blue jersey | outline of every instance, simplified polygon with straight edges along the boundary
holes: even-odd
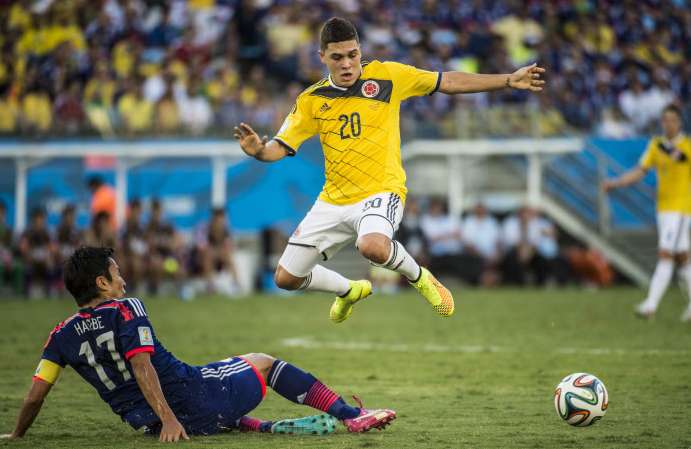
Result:
[[[114,412],[131,423],[132,419],[127,416],[134,411],[150,410],[133,374],[129,359],[138,353],[146,352],[151,354],[151,361],[157,373],[166,399],[173,408],[177,402],[186,400],[186,387],[188,382],[199,377],[198,370],[180,361],[164,348],[157,339],[143,303],[134,297],[120,300],[108,300],[92,308],[85,308],[56,326],[45,345],[42,358],[63,367],[69,365],[86,381],[93,386],[104,401],[109,404]],[[157,419],[151,412],[146,419]],[[36,376],[41,377],[40,366]]]

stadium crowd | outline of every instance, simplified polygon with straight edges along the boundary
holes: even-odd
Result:
[[[445,200],[438,198],[427,198],[420,201],[409,197],[406,203],[406,211],[398,233],[398,238],[416,260],[441,276],[455,278],[470,284],[491,287],[499,285],[539,285],[576,283],[596,287],[608,286],[614,281],[614,273],[602,255],[593,249],[583,247],[560,236],[557,227],[547,218],[541,215],[535,208],[524,206],[513,212],[499,216],[490,212],[483,203],[478,203],[462,217],[448,213]],[[382,284],[392,283],[397,286],[398,280],[382,270],[374,269],[372,273],[374,278]]]
[[[241,119],[268,133],[277,128],[299,90],[323,76],[316,35],[323,20],[335,14],[350,18],[358,27],[367,59],[394,59],[432,70],[506,72],[535,60],[549,70],[550,91],[537,97],[511,90],[457,97],[435,95],[431,100],[418,99],[405,103],[404,133],[453,136],[459,126],[454,110],[468,110],[492,119],[504,129],[525,131],[523,106],[529,102],[538,115],[537,132],[548,136],[576,130],[596,132],[609,137],[625,137],[650,131],[663,106],[676,101],[688,115],[691,102],[691,11],[684,0],[490,1],[382,0],[297,1],[245,0],[66,0],[60,1],[0,0],[0,134],[35,138],[54,135],[132,136],[225,133]],[[520,105],[515,115],[507,105]]]
[[[53,229],[48,227],[46,212],[41,209],[32,210],[27,228],[16,236],[7,222],[5,205],[0,202],[0,286],[3,294],[30,297],[60,296],[65,294],[61,279],[63,262],[81,245],[115,247],[119,265],[128,282],[128,291],[157,295],[162,285],[170,287],[165,293],[189,299],[200,293],[215,293],[232,296],[240,292],[235,257],[236,249],[224,209],[212,209],[209,223],[199,226],[190,234],[183,234],[165,217],[161,201],[153,199],[144,204],[136,199],[129,202],[125,223],[116,230],[113,219],[105,185],[92,182],[91,222],[86,229],[77,227],[75,205],[68,204],[62,211],[59,224]],[[501,285],[542,285],[576,283],[592,286],[609,286],[615,275],[602,255],[591,249],[564,243],[553,223],[530,207],[524,207],[499,219],[480,203],[460,218],[447,213],[445,200],[437,198],[411,199],[407,199],[405,216],[396,237],[416,260],[445,278],[486,287]],[[274,229],[268,229],[260,235],[259,264],[254,275],[254,287],[274,292],[273,274],[288,237]],[[369,277],[384,291],[395,289],[403,280],[397,273],[373,267]]]
[[[85,229],[80,229],[76,222],[76,207],[70,204],[62,210],[60,222],[55,229],[49,229],[46,212],[42,209],[32,210],[27,228],[19,235],[14,235],[6,220],[6,206],[0,202],[0,276],[3,293],[29,297],[65,295],[62,279],[62,266],[75,249],[83,245],[113,247],[116,251],[118,263],[128,282],[128,291],[139,292],[146,291],[153,296],[165,281],[184,299],[190,299],[200,292],[232,294],[239,288],[234,258],[233,244],[225,211],[221,208],[212,210],[209,223],[198,227],[190,238],[186,239],[165,219],[161,202],[156,199],[151,200],[148,209],[148,219],[144,219],[143,204],[138,200],[129,201],[126,222],[118,230],[114,226],[112,215],[104,209],[95,194],[92,203],[90,225]]]

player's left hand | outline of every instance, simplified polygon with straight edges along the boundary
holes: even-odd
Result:
[[[177,442],[180,440],[190,440],[184,428],[175,417],[167,419],[162,420],[162,426],[159,437],[159,441],[164,442]]]
[[[545,68],[539,67],[534,62],[532,65],[526,66],[519,69],[512,73],[509,77],[509,87],[520,89],[525,89],[533,91],[542,91],[542,87],[546,82],[540,78],[541,74],[545,72]]]

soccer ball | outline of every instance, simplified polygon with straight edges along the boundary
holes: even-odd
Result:
[[[554,395],[554,404],[558,415],[570,425],[583,427],[591,425],[604,416],[608,407],[608,394],[603,382],[593,375],[586,373],[575,373],[565,377],[557,386]]]

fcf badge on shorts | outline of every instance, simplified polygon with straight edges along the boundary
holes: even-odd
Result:
[[[371,80],[366,80],[363,84],[361,88],[361,92],[364,97],[369,98],[373,98],[377,96],[380,92],[380,88],[379,84],[375,81]]]

